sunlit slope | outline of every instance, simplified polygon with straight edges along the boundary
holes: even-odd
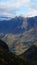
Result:
[[[37,46],[37,41],[35,41],[34,45]]]

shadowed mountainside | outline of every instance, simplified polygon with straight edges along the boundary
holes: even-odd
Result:
[[[25,59],[32,61],[30,62],[35,62],[35,65],[37,64],[37,40],[34,44],[34,45],[31,46],[27,51],[20,55],[24,58],[27,58]]]
[[[20,65],[21,64],[22,65],[22,59],[21,59],[17,56],[10,52],[6,43],[0,40],[0,65]]]
[[[18,56],[9,51],[8,47],[6,43],[0,40],[0,65],[37,65],[37,61],[36,63],[31,61],[27,59],[26,60],[24,56],[24,58],[20,56]],[[5,47],[4,48],[4,46],[5,46]],[[30,54],[29,53],[29,55],[30,55]]]
[[[25,63],[24,61],[21,57],[17,56],[9,51],[8,47],[6,43],[0,40],[0,65],[25,65],[26,64],[27,65],[26,61]],[[4,48],[4,46],[5,46],[5,47]]]

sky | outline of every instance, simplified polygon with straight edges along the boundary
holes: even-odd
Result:
[[[0,0],[0,16],[15,17],[16,16],[23,16],[28,17],[37,16],[37,0]]]

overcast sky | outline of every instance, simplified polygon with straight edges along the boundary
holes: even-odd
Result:
[[[20,15],[23,16],[36,16],[37,14],[37,0],[0,0],[0,16],[10,16],[8,17],[20,16]]]

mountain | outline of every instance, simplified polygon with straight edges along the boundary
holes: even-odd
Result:
[[[31,47],[31,44],[32,46],[37,39],[37,16],[33,17],[27,17],[27,18],[19,16],[19,17],[12,18],[4,17],[5,19],[4,20],[0,20],[0,39],[1,39],[7,43],[10,50],[11,51],[15,53],[17,55],[19,55],[23,53],[30,47]],[[1,19],[3,18],[2,16]],[[7,19],[8,19],[8,20],[7,21]]]
[[[0,21],[0,32],[2,33],[3,32],[5,34],[9,33],[16,34],[20,34],[31,29],[31,28],[35,28],[36,25],[37,27],[37,17],[26,18],[19,16],[20,17],[16,17],[8,20],[4,19],[5,20]],[[8,19],[8,18],[7,17],[7,19]],[[4,22],[4,23],[3,24],[3,22]]]

